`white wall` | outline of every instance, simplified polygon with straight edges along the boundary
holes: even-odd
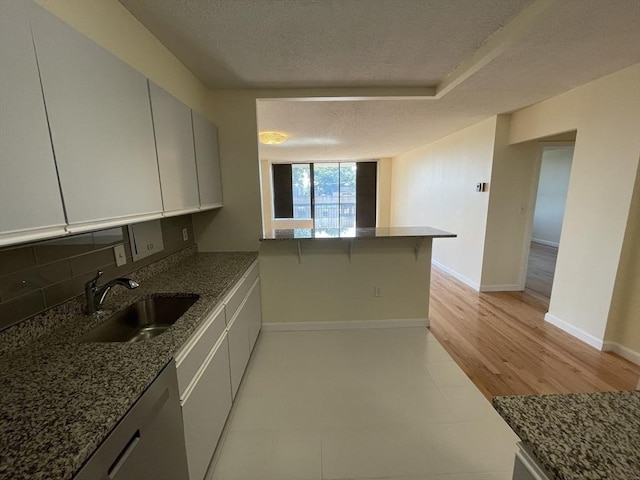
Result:
[[[577,133],[559,252],[547,320],[557,325],[596,347],[601,348],[610,311],[639,159],[640,145],[640,63],[548,100],[516,112],[512,116],[510,143],[519,143],[577,129]]]
[[[508,145],[510,122],[510,115],[499,115],[496,124],[491,180],[489,187],[489,203],[484,245],[480,291],[516,291],[524,289],[527,259],[529,250],[531,225],[535,194],[536,176],[539,168],[540,154],[539,145],[535,142],[519,145]]]
[[[482,275],[482,266],[489,197],[489,192],[475,192],[475,185],[479,182],[489,182],[491,177],[497,116],[395,158],[392,164],[392,188],[391,215],[394,226],[416,226],[427,225],[457,234],[458,238],[435,240],[433,247],[433,260],[474,288],[479,289]]]
[[[394,226],[428,225],[458,234],[458,238],[434,243],[434,262],[478,291],[523,290],[524,280],[535,194],[536,175],[539,162],[539,146],[534,142],[523,145],[508,145],[510,115],[500,115],[393,159],[392,208]],[[478,182],[488,182],[488,191],[479,193],[474,190]]]
[[[535,207],[532,236],[532,240],[540,243],[557,247],[559,245],[567,195],[573,154],[573,146],[565,146],[561,147],[545,147],[543,151]]]

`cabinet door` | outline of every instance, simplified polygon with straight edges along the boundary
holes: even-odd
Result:
[[[0,245],[4,245],[64,234],[65,220],[42,94],[28,15],[29,3],[13,1],[0,3]]]
[[[176,215],[199,210],[198,178],[197,179],[191,111],[188,107],[154,83],[149,80],[149,89],[161,186],[163,206],[166,215]]]
[[[54,148],[68,221],[72,231],[80,231],[117,223],[121,224],[161,216],[162,205],[147,83],[144,76],[34,3],[31,9],[31,20],[37,56]]]
[[[201,209],[209,209],[223,206],[221,174],[217,130],[216,126],[211,123],[195,112],[192,112],[195,150],[197,167]]]
[[[231,387],[229,373],[229,350],[226,335],[207,359],[199,372],[193,387],[188,393],[183,403],[183,416],[189,475],[190,480],[202,480],[215,451],[216,446],[232,404]]]

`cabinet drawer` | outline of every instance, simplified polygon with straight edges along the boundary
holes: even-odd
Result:
[[[250,267],[239,282],[227,296],[224,301],[227,318],[227,324],[229,324],[231,319],[239,307],[258,275],[258,264],[256,260]]]
[[[203,368],[199,371],[193,386],[187,393],[182,407],[189,474],[190,480],[202,480],[212,458],[232,404],[231,388],[229,372],[229,350],[226,334],[207,359]]]
[[[194,378],[196,373],[203,363],[226,328],[224,305],[220,305],[212,312],[198,329],[194,332],[186,343],[178,352],[175,359],[177,369],[179,390],[181,399],[184,395],[185,391]]]

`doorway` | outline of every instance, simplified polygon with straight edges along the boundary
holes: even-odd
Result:
[[[543,146],[533,220],[532,231],[527,272],[525,283],[525,291],[537,297],[548,306],[550,300],[563,222],[573,156],[574,146],[573,141],[560,144]]]

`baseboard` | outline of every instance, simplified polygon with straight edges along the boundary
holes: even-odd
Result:
[[[596,337],[549,313],[544,316],[545,321],[557,327],[593,347],[599,350],[602,350],[603,344],[603,340]]]
[[[429,322],[428,318],[411,318],[408,319],[361,320],[345,321],[328,321],[306,322],[271,322],[262,324],[262,331],[307,331],[330,330],[343,330],[358,329],[381,328],[416,327],[429,327]]]
[[[437,261],[432,259],[432,265],[436,267],[450,275],[477,291],[480,291],[480,285],[477,283],[460,274],[454,270],[444,265]]]
[[[524,290],[524,286],[517,284],[506,284],[502,285],[481,285],[479,292],[490,292],[511,291],[520,291]]]
[[[532,237],[531,241],[539,244],[554,247],[559,248],[559,243],[557,242],[553,242],[541,239],[533,238]]]
[[[640,365],[640,352],[635,351],[616,342],[605,341],[602,350],[605,351],[610,351],[624,358],[637,365]]]

